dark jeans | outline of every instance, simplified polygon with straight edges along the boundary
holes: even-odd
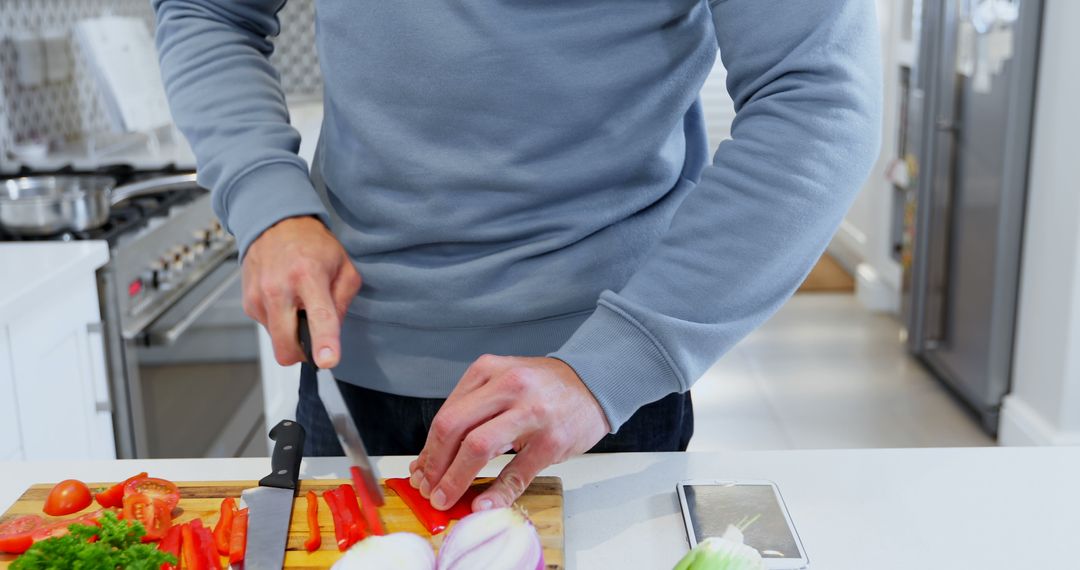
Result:
[[[374,456],[393,455],[416,455],[422,450],[433,419],[444,399],[407,397],[372,390],[338,381],[345,402],[355,422],[369,454]],[[588,452],[685,451],[693,432],[693,414],[690,395],[688,391],[684,394],[673,394],[642,407],[614,434],[608,434]],[[306,429],[304,456],[341,456],[343,452],[317,390],[314,370],[306,364],[302,366],[296,419]]]

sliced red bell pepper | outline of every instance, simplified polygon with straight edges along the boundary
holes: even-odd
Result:
[[[201,554],[197,537],[190,523],[184,523],[181,528],[183,566],[185,570],[208,570],[206,566],[205,559]]]
[[[175,570],[180,567],[181,533],[181,527],[184,525],[177,525],[169,528],[164,537],[158,545],[159,550],[172,555],[177,560],[176,564],[166,563],[162,565],[160,570]]]
[[[248,509],[244,508],[237,511],[233,521],[230,540],[229,559],[231,563],[235,564],[240,562],[244,559],[246,547],[246,541],[248,526]]]
[[[375,491],[367,488],[362,477],[359,467],[354,465],[350,469],[350,471],[354,487],[362,508],[363,516],[370,534],[378,536],[385,535],[385,530],[379,515],[378,508],[375,503],[374,495]]]
[[[320,548],[321,544],[321,533],[318,520],[318,498],[314,491],[309,490],[306,494],[307,506],[307,517],[309,536],[305,543],[305,548],[308,553],[314,552]]]
[[[326,502],[331,513],[334,524],[335,537],[339,552],[344,551],[350,546],[349,527],[348,521],[345,517],[345,507],[341,504],[341,500],[337,492],[333,490],[328,490],[323,493],[323,497]]]
[[[230,548],[231,529],[237,509],[235,501],[232,497],[224,499],[221,504],[219,517],[213,531],[214,540],[218,553],[223,556],[228,556]]]
[[[220,558],[217,549],[213,536],[209,528],[205,527],[200,519],[195,519],[190,523],[198,543],[199,554],[208,570],[221,570]]]
[[[120,508],[123,506],[124,488],[130,482],[149,477],[147,472],[142,472],[119,483],[113,485],[95,495],[95,500],[103,507],[110,508]]]
[[[342,504],[348,510],[350,546],[366,538],[367,534],[364,527],[364,520],[361,513],[358,499],[351,485],[343,484],[338,487],[337,492]]]
[[[431,506],[430,502],[421,495],[419,491],[411,486],[407,478],[393,478],[385,481],[387,487],[392,490],[400,497],[431,535],[443,532],[449,525],[451,521],[463,518],[472,512],[471,504],[479,494],[479,490],[473,487],[467,489],[462,498],[449,509],[445,511],[440,511]]]

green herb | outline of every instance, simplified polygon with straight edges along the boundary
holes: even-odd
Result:
[[[100,527],[81,524],[69,525],[69,534],[50,538],[33,544],[28,550],[11,564],[11,570],[29,570],[66,568],[76,570],[114,570],[118,568],[136,570],[157,570],[164,563],[178,564],[174,556],[157,549],[155,545],[140,543],[146,531],[141,523],[118,520],[113,512],[105,512],[99,521]],[[89,542],[94,535],[98,537],[97,541]]]

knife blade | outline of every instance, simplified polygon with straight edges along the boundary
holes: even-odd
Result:
[[[385,506],[385,500],[379,475],[367,452],[362,439],[352,419],[336,381],[332,376],[317,375],[318,391],[329,416],[340,444],[350,461],[359,468],[363,482],[369,495],[378,507]],[[311,339],[310,330],[305,310],[301,309],[298,313],[298,338],[307,362],[318,372],[318,367],[313,356],[313,346]]]
[[[258,486],[242,491],[241,499],[250,511],[243,566],[244,570],[279,570],[283,564],[302,454],[305,434],[303,427],[294,421],[282,420],[268,434],[275,443],[271,459],[271,473],[260,480]]]

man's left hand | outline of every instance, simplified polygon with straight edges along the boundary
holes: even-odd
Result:
[[[546,467],[588,450],[611,430],[598,402],[572,368],[560,360],[547,357],[506,357],[483,355],[471,365],[434,419],[423,450],[410,467],[412,485],[420,490],[436,509],[445,510],[457,502],[479,472],[491,459],[512,449],[518,452],[488,489],[474,500],[473,510],[481,510],[510,506],[524,491],[538,473]]]

